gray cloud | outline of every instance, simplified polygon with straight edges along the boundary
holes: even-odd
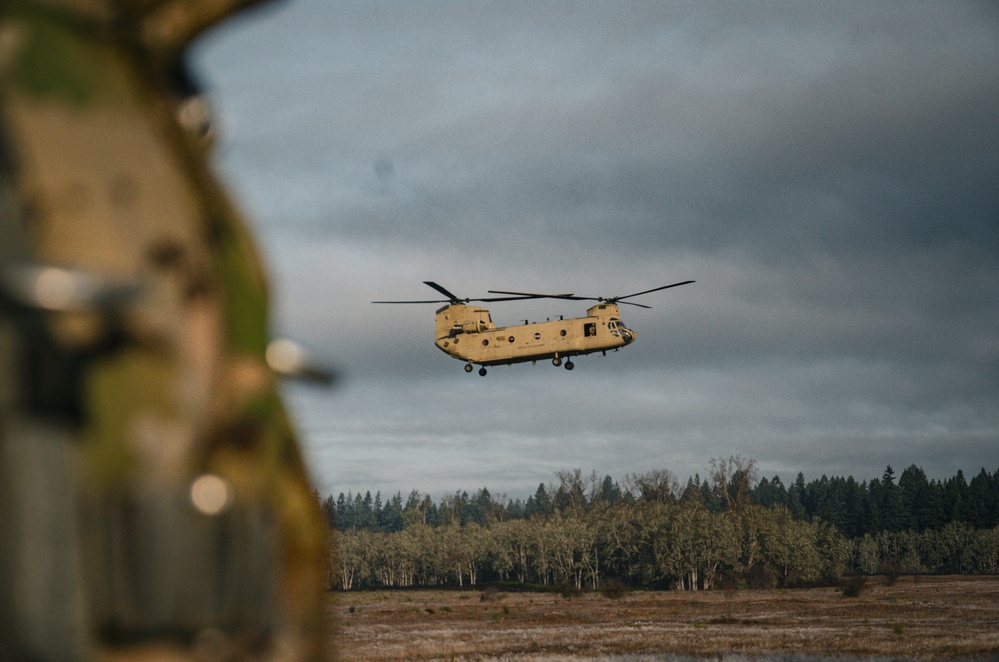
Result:
[[[766,472],[876,476],[884,464],[919,464],[935,477],[994,465],[999,434],[999,307],[995,306],[999,241],[999,73],[999,17],[992,3],[502,3],[329,3],[296,2],[238,23],[201,43],[195,60],[234,129],[218,164],[257,222],[273,270],[278,296],[276,326],[327,353],[348,375],[344,389],[328,393],[291,389],[319,484],[328,490],[441,491],[481,487],[523,495],[561,469],[580,467],[616,476],[662,466],[685,478],[719,455],[752,455]],[[433,279],[466,296],[483,296],[488,289],[558,290],[608,297],[690,278],[697,284],[648,296],[652,310],[625,309],[640,341],[621,353],[580,359],[573,374],[542,365],[492,369],[486,379],[470,377],[432,345],[433,306],[373,306],[370,300],[431,297],[422,280]],[[492,315],[501,324],[584,312],[582,302],[549,301],[495,305]]]

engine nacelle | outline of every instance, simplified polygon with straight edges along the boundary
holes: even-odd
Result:
[[[453,304],[440,309],[437,313],[437,338],[448,336],[453,338],[461,334],[478,333],[495,328],[488,310],[482,308],[469,306],[462,304]]]

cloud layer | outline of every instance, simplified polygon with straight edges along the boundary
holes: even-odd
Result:
[[[918,464],[935,477],[997,465],[999,436],[999,159],[999,13],[989,2],[840,4],[762,3],[333,3],[305,0],[249,16],[201,43],[194,62],[219,103],[232,137],[218,164],[259,226],[277,287],[277,327],[325,352],[347,375],[343,388],[334,392],[290,391],[321,490],[444,491],[481,488],[523,496],[560,470],[578,467],[616,476],[666,467],[681,477],[705,470],[712,456],[754,456],[764,473],[876,477],[885,464]],[[643,298],[653,309],[626,309],[640,341],[619,354],[580,359],[573,374],[544,365],[496,368],[483,380],[433,348],[433,306],[372,306],[370,300],[433,297],[421,280],[435,280],[463,296],[483,296],[488,289],[570,291],[589,296],[618,296],[689,278],[698,283]],[[580,301],[494,305],[497,324],[583,313]]]

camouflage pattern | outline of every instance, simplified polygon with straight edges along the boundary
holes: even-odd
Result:
[[[322,602],[326,545],[321,515],[266,357],[269,318],[266,280],[246,224],[208,168],[212,134],[205,103],[184,66],[185,49],[194,37],[250,2],[235,0],[4,0],[0,6],[0,493],[0,658],[7,659],[325,659]]]

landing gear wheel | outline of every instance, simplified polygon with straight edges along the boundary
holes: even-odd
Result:
[[[553,366],[558,367],[562,365],[562,359],[558,357],[556,357],[552,360]]]
[[[478,372],[479,372],[479,375],[484,377],[487,373],[487,371],[485,367],[481,367]]]
[[[473,369],[473,364],[469,363],[464,366],[464,369],[467,373],[471,373]]]
[[[574,367],[574,363],[570,360],[567,360],[565,364],[565,369],[571,371]]]

